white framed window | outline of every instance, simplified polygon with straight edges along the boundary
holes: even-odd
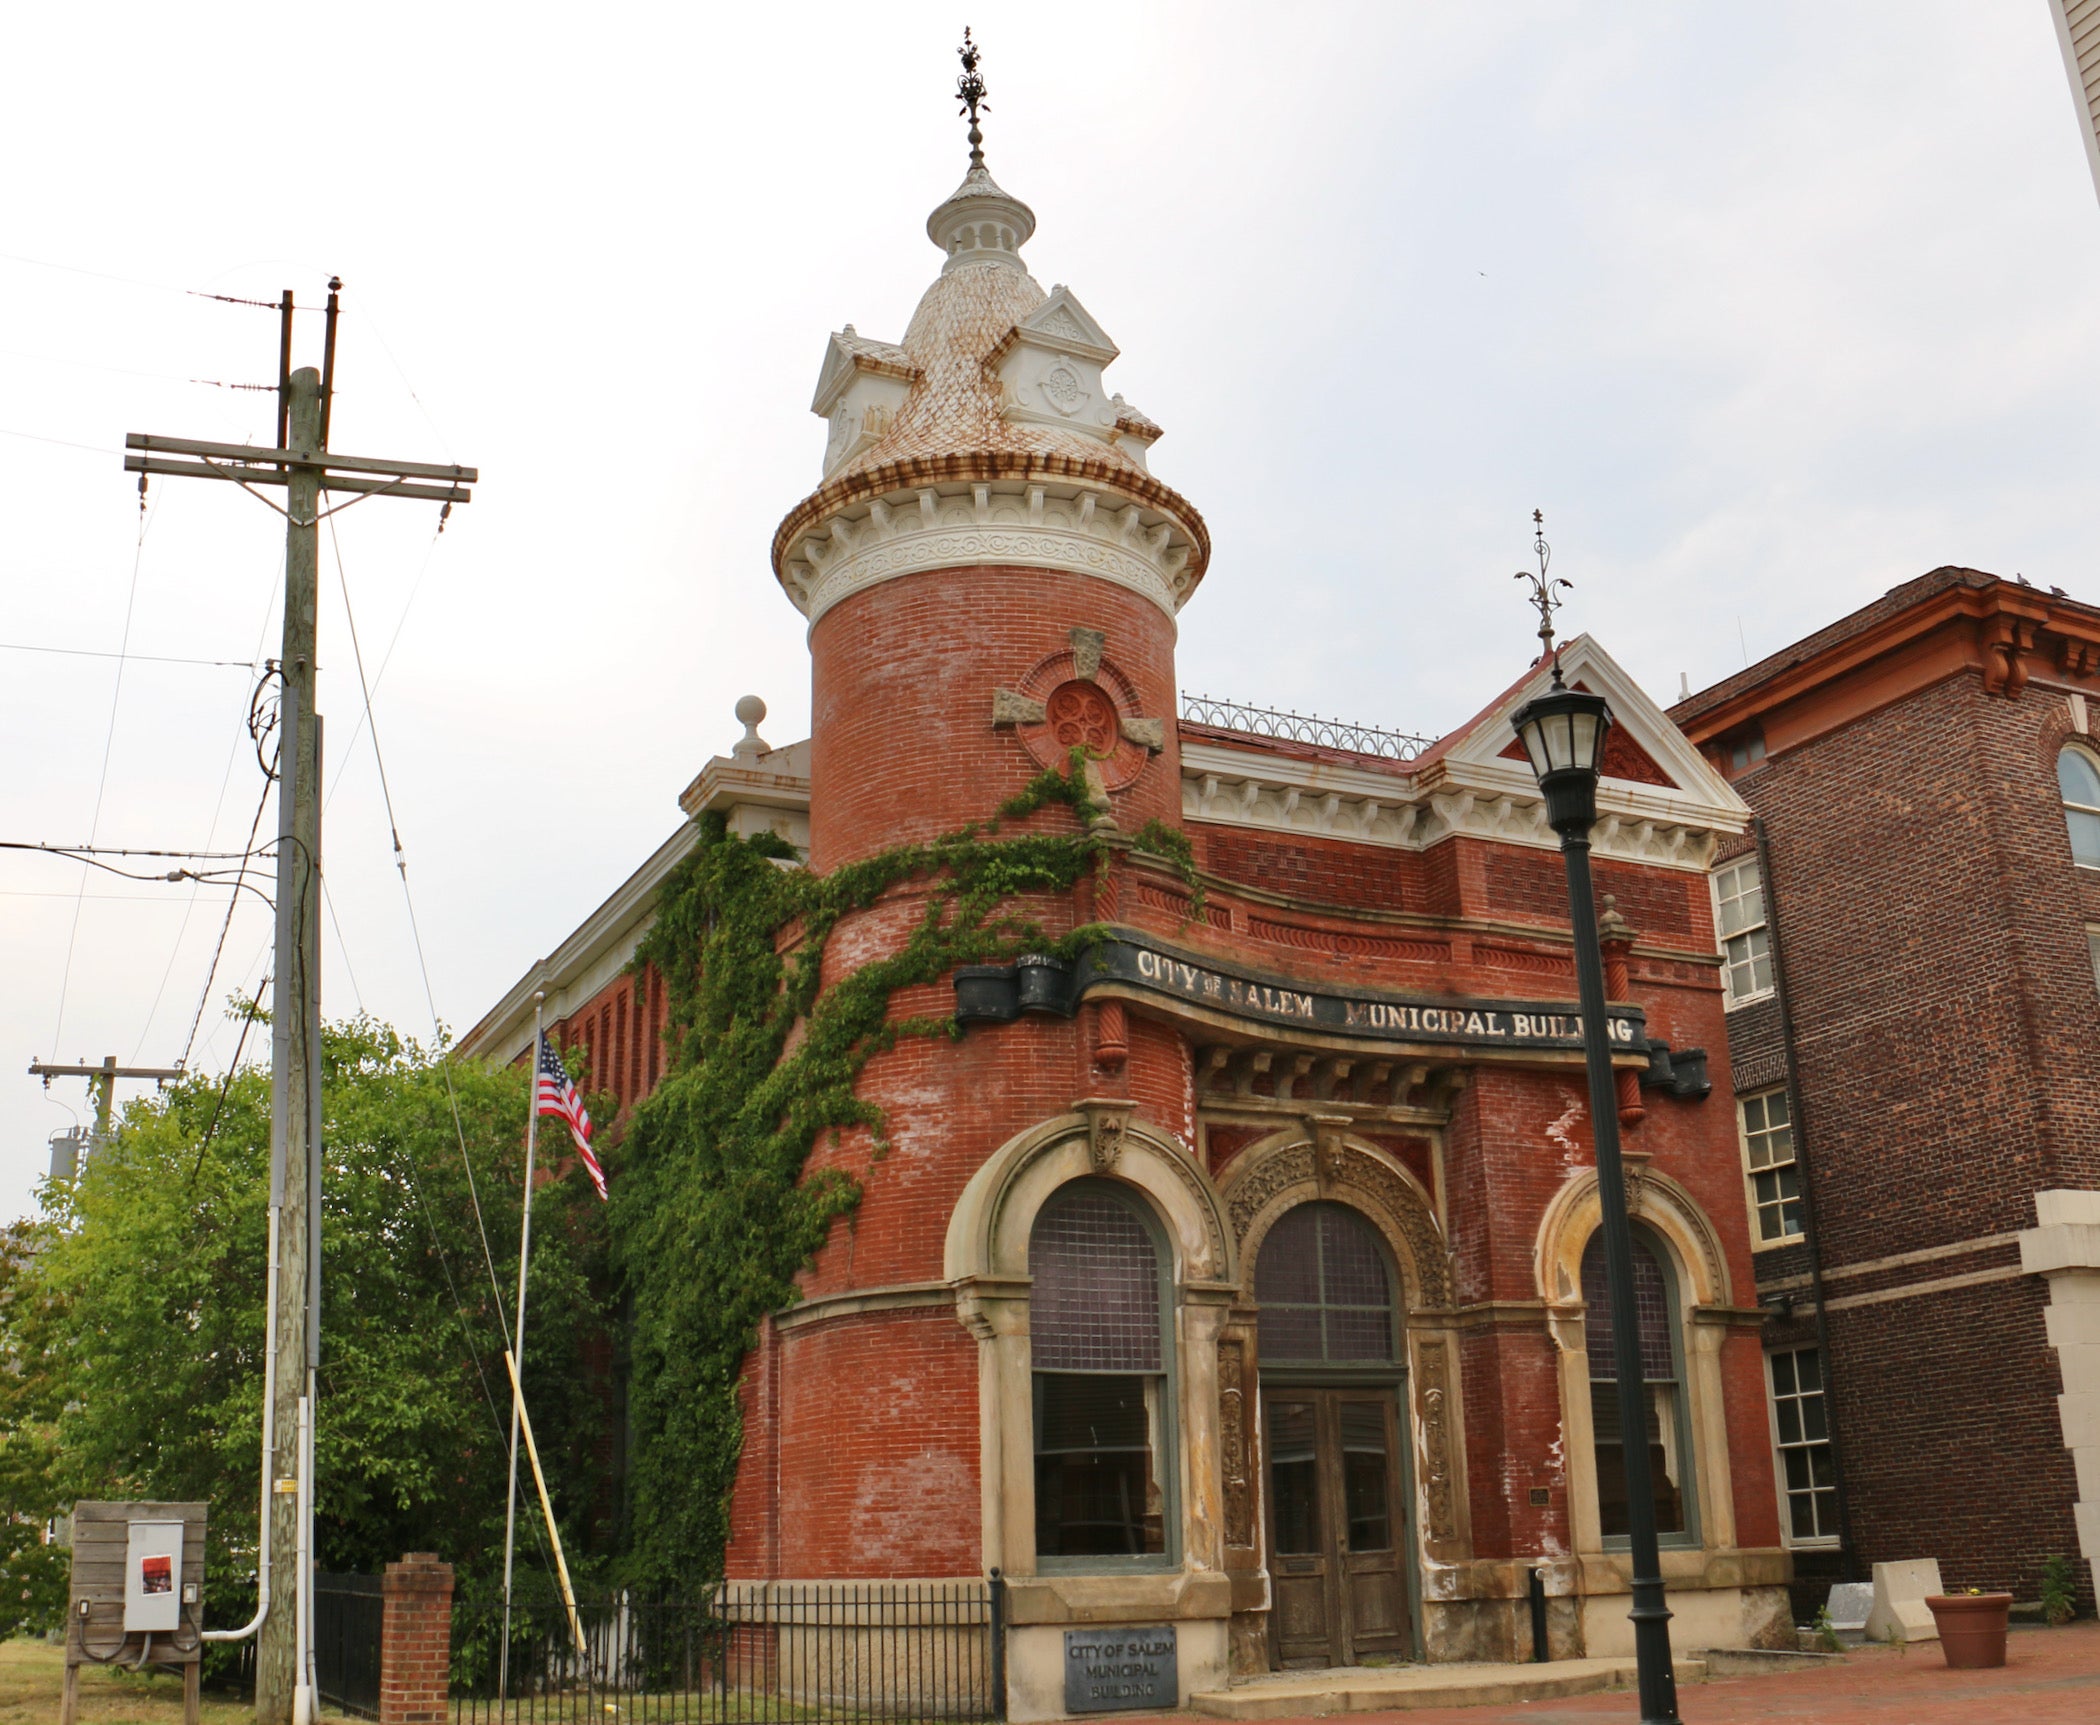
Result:
[[[1738,1098],[1737,1112],[1752,1214],[1754,1248],[1777,1245],[1803,1235],[1801,1187],[1787,1093],[1782,1087]]]
[[[2083,748],[2067,744],[2058,753],[2057,774],[2074,862],[2079,866],[2100,868],[2100,766]]]
[[[1840,1536],[1835,1465],[1829,1434],[1825,1383],[1818,1350],[1812,1347],[1767,1354],[1775,1458],[1785,1543],[1792,1547],[1837,1545]]]
[[[1717,927],[1724,961],[1723,972],[1727,1003],[1731,1007],[1769,996],[1773,990],[1773,971],[1763,887],[1757,857],[1749,855],[1716,869],[1712,877]]]
[[[2100,987],[2100,926],[2088,925],[2087,931],[2088,935],[2089,952],[2095,975],[2096,987]]]

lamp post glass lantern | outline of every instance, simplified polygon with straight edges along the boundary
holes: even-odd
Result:
[[[1607,1274],[1628,1512],[1633,1621],[1641,1718],[1645,1725],[1679,1725],[1664,1589],[1661,1581],[1648,1445],[1638,1440],[1648,1425],[1633,1277],[1632,1243],[1627,1209],[1590,857],[1590,831],[1596,817],[1596,787],[1612,716],[1603,697],[1564,685],[1556,655],[1551,688],[1521,708],[1512,719],[1546,799],[1548,821],[1560,836],[1567,876]]]

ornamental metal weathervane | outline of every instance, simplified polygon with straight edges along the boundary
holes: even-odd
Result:
[[[1542,645],[1541,658],[1553,658],[1556,681],[1560,678],[1552,614],[1566,602],[1555,595],[1559,590],[1572,590],[1572,582],[1564,578],[1549,578],[1550,547],[1543,535],[1543,512],[1535,508],[1533,516],[1535,527],[1534,549],[1539,565],[1537,572],[1517,571],[1513,578],[1531,583],[1532,589],[1528,601],[1540,614],[1538,635]]]
[[[988,112],[987,87],[979,69],[981,50],[973,42],[970,29],[966,26],[963,43],[958,51],[963,70],[957,81],[957,94],[962,106],[959,112],[966,113],[969,119],[968,140],[971,146],[970,165],[973,170],[984,168],[983,140],[978,121],[980,108]]]

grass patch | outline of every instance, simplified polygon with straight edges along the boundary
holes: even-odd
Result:
[[[80,1669],[78,1718],[82,1725],[178,1725],[182,1717],[182,1676],[164,1672],[137,1673],[112,1667],[87,1664]],[[64,1649],[39,1640],[17,1639],[0,1643],[0,1725],[49,1725],[57,1718],[61,1702],[64,1664]],[[251,1703],[206,1690],[202,1698],[202,1725],[252,1725],[253,1713]]]

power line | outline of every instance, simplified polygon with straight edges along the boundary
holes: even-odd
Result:
[[[127,651],[134,614],[138,576],[142,562],[144,541],[159,507],[157,499],[149,510],[142,507],[138,531],[110,712],[89,835],[90,845],[98,833],[123,683],[123,656]],[[53,1040],[54,1047],[62,1044],[63,1020],[87,877],[84,867],[71,924],[58,1001]]]
[[[412,895],[371,700],[371,687],[366,675],[338,537],[331,522],[330,534],[362,696],[364,725],[370,735],[388,819],[396,867],[401,880],[412,938],[435,1035],[462,1164],[466,1173],[472,1208],[501,1326],[507,1335],[508,1322],[468,1151],[451,1071],[451,1058],[436,1005]]]
[[[151,654],[126,654],[104,650],[83,649],[40,644],[0,642],[0,650],[105,659],[128,659],[134,663],[161,663],[208,667],[239,668],[253,672],[259,668],[259,662],[250,660],[237,661]]]
[[[240,899],[238,889],[229,898],[227,910],[200,995],[190,1031],[179,1064],[187,1065],[225,946]],[[266,779],[249,835],[249,848],[252,853],[255,838],[264,811],[267,807],[274,781]],[[176,955],[171,953],[168,970],[172,971]],[[181,934],[178,932],[175,953],[180,951]],[[153,1014],[150,1010],[146,1026],[149,1031]],[[158,995],[154,1004],[157,1011]],[[146,1033],[142,1031],[142,1044]],[[234,747],[237,753],[238,739]],[[163,976],[163,988],[167,978]]]
[[[151,1034],[161,1000],[180,956],[201,888],[193,887],[170,951],[156,995],[145,1018],[133,1057],[136,1062]],[[213,843],[243,739],[250,735],[259,694],[252,692],[227,755],[206,836],[206,845]],[[228,913],[205,985],[200,994],[197,1017],[201,1015],[239,896],[238,890],[228,902]],[[275,586],[273,582],[255,649],[258,662],[266,642],[269,622],[275,611]],[[274,777],[265,764],[263,796],[266,800]],[[197,1021],[194,1017],[189,1039],[185,1046],[184,1063],[195,1038]],[[252,852],[261,812],[258,808],[257,825],[252,825],[247,848]]]
[[[103,455],[117,452],[115,446],[103,444],[91,444],[0,427],[0,434]]]
[[[233,390],[275,393],[275,385],[231,383],[126,367],[121,367],[80,359],[64,354],[0,348],[0,356],[40,363],[95,370],[101,373]]]
[[[365,1007],[331,893],[324,875],[322,882],[323,903],[336,936],[339,954],[349,979],[359,1014],[365,1014]]]
[[[166,292],[183,293],[189,291],[168,283],[155,282],[17,254],[0,252],[0,260],[128,285],[144,287]]]
[[[252,847],[244,851],[214,851],[175,849],[155,849],[61,844],[42,841],[0,841],[0,848],[54,854],[76,859],[91,856],[182,858],[211,861],[236,861],[267,853],[268,846],[259,851]]]
[[[361,712],[337,771],[335,785],[329,789],[329,802],[340,787],[348,768],[350,756],[363,732],[370,714],[370,697],[382,682],[406,622],[423,585],[444,530],[443,518],[426,546],[423,558],[370,684],[365,708]],[[335,546],[340,575],[341,567],[340,546],[338,541]],[[347,613],[348,603],[346,588],[345,599]],[[335,530],[331,522],[331,539]],[[352,632],[355,639],[354,622]]]

